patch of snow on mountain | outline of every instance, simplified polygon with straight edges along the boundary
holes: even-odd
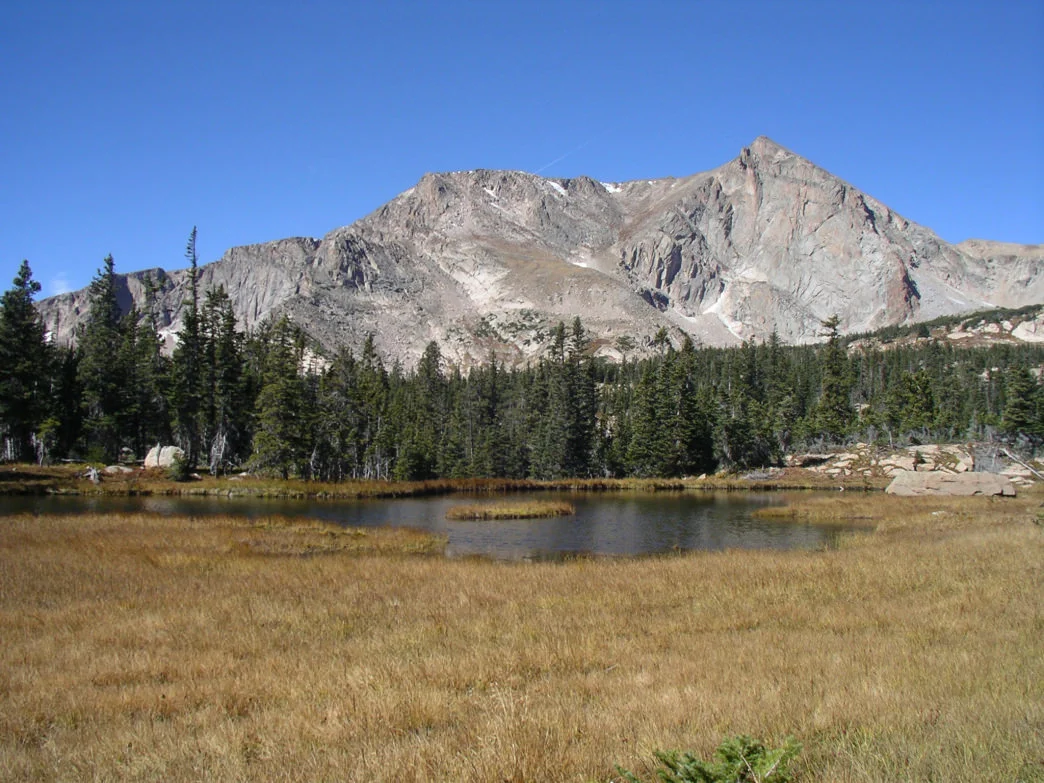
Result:
[[[563,197],[567,197],[567,193],[564,187],[558,183],[552,180],[547,180],[548,184]]]
[[[609,183],[601,182],[602,187],[609,193],[612,194],[618,193],[622,191],[622,187],[617,184],[613,183]]]

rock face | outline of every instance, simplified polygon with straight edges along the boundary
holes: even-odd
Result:
[[[903,471],[896,473],[893,480],[886,489],[886,493],[901,496],[943,495],[954,496],[972,496],[976,495],[995,496],[1015,496],[1015,489],[1006,477],[988,473],[965,473],[953,474],[941,472],[924,472]]]
[[[146,457],[144,463],[144,468],[171,468],[177,459],[184,459],[185,453],[181,448],[174,446],[160,446],[158,445],[151,448]]]
[[[287,314],[328,348],[344,343],[356,348],[371,331],[383,355],[412,364],[430,340],[438,340],[445,356],[464,365],[487,360],[491,350],[510,363],[542,353],[555,323],[580,315],[601,353],[619,358],[629,337],[641,353],[664,326],[676,341],[686,332],[699,344],[726,345],[766,337],[775,329],[786,343],[815,341],[821,320],[838,313],[844,331],[862,331],[993,306],[1016,306],[1044,302],[1044,258],[1040,248],[974,240],[954,246],[796,154],[761,136],[731,161],[714,170],[682,178],[604,184],[585,177],[558,181],[520,172],[485,170],[425,175],[418,184],[368,216],[319,240],[297,238],[233,249],[202,269],[201,287],[226,287],[241,326],[249,327],[268,317]],[[86,290],[41,301],[40,308],[56,339],[69,340],[87,307]],[[150,271],[160,288],[160,319],[171,336],[180,325],[188,283],[186,271]],[[143,272],[120,276],[122,306],[143,302]]]

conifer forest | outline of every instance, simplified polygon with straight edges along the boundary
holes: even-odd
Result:
[[[301,328],[283,317],[242,331],[225,290],[198,290],[193,232],[187,251],[194,282],[174,351],[162,353],[158,317],[151,303],[122,313],[117,302],[113,258],[107,257],[90,285],[90,311],[74,347],[50,344],[33,301],[40,288],[25,261],[0,303],[0,436],[5,460],[45,462],[71,458],[100,462],[141,459],[152,445],[175,443],[184,449],[189,467],[219,473],[239,468],[276,476],[326,480],[463,478],[674,477],[778,465],[793,451],[858,441],[897,444],[1001,438],[1033,449],[1044,435],[1044,393],[1034,370],[1044,362],[1044,346],[1029,344],[968,348],[933,339],[892,342],[886,332],[853,348],[834,318],[823,322],[824,344],[790,347],[775,339],[734,348],[697,348],[687,339],[676,347],[662,331],[652,356],[615,363],[591,356],[589,337],[580,319],[556,326],[545,354],[524,367],[505,367],[496,356],[465,373],[443,361],[438,343],[429,343],[416,367],[387,366],[369,339],[356,354],[346,347],[316,363],[305,360],[319,351]]]

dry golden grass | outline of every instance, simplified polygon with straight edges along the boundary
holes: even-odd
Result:
[[[87,464],[40,467],[35,465],[0,465],[0,494],[149,495],[242,496],[292,498],[383,498],[438,495],[454,493],[493,494],[518,491],[566,490],[573,491],[732,491],[847,488],[860,490],[884,489],[888,479],[870,479],[859,476],[837,478],[798,468],[789,468],[770,478],[748,479],[733,475],[717,475],[703,478],[651,479],[564,479],[549,481],[522,479],[442,479],[426,481],[347,480],[340,482],[307,481],[298,479],[285,480],[253,476],[212,476],[205,474],[191,481],[177,482],[169,479],[165,470],[134,470],[128,473],[102,474],[99,484],[85,478]]]
[[[450,507],[446,513],[446,518],[454,520],[528,519],[575,515],[575,508],[571,503],[558,501],[519,501],[514,502],[471,504]]]
[[[515,564],[410,555],[438,544],[402,530],[357,535],[317,525],[282,526],[142,517],[0,518],[0,780],[82,780],[604,781],[615,776],[614,763],[647,773],[652,749],[675,747],[709,754],[723,736],[744,732],[775,742],[792,733],[806,746],[797,764],[803,781],[1009,781],[1039,777],[1044,769],[1044,695],[1041,495],[945,502],[839,494],[799,499],[808,514],[872,515],[881,532],[854,536],[835,552],[708,552],[654,559]]]

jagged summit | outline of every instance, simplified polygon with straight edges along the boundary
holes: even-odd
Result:
[[[371,331],[384,354],[411,363],[434,338],[452,360],[465,364],[486,360],[492,350],[507,361],[522,361],[543,351],[553,324],[579,315],[595,338],[595,349],[613,357],[648,346],[659,329],[706,344],[721,345],[778,334],[789,343],[816,340],[820,321],[836,312],[846,330],[858,332],[992,306],[1017,306],[1044,301],[1044,259],[1038,247],[971,240],[955,246],[767,137],[759,136],[732,160],[712,170],[683,177],[608,183],[583,176],[558,180],[520,171],[478,170],[424,174],[417,184],[354,224],[335,229],[321,239],[295,238],[234,249],[202,269],[202,285],[225,285],[241,323],[247,327],[279,313],[288,313],[325,345],[359,345]],[[67,340],[85,309],[85,291],[47,299],[40,306],[55,336]],[[179,326],[187,276],[183,271],[162,274],[161,310],[170,332]],[[141,273],[120,276],[125,304],[142,299]]]

